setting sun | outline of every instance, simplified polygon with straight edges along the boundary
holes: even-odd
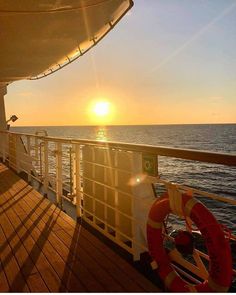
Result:
[[[99,99],[91,100],[88,106],[88,117],[90,121],[90,124],[95,125],[101,125],[112,124],[114,120],[114,112],[115,112],[114,108],[114,104],[109,101],[110,100],[105,99],[101,98],[103,99]]]
[[[109,109],[110,105],[109,103],[104,101],[99,101],[101,102],[97,102],[94,106],[93,111],[97,116],[99,116],[103,117],[109,114],[110,108]]]

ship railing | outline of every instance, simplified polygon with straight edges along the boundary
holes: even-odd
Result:
[[[81,222],[85,222],[119,246],[132,256],[134,260],[138,260],[141,253],[148,251],[146,241],[146,220],[151,205],[159,195],[165,191],[172,182],[173,176],[164,172],[162,166],[167,167],[170,172],[173,167],[173,163],[168,167],[166,159],[175,159],[174,165],[191,163],[190,167],[198,166],[201,162],[215,170],[236,169],[236,155],[201,151],[112,142],[89,140],[79,140],[68,138],[59,138],[41,135],[7,132],[1,131],[0,136],[1,140],[0,149],[0,158],[18,173],[24,173],[30,183],[36,181],[42,184],[44,194],[48,195],[51,191],[55,197],[55,203],[62,208],[69,202],[76,213]],[[191,192],[193,196],[199,199],[219,218],[219,222],[224,224],[225,220],[229,220],[226,226],[225,234],[229,237],[233,249],[236,246],[236,228],[234,223],[230,221],[230,216],[234,216],[236,209],[236,198],[211,192],[194,186],[194,180],[191,186],[180,183],[176,183],[176,188],[184,192]],[[184,259],[173,247],[169,253],[174,267],[187,278],[190,276],[193,282],[206,279],[208,275],[207,266],[209,262],[209,257],[204,249],[195,249],[193,254],[192,261]],[[169,235],[175,228],[182,228],[187,226],[185,223],[170,216],[170,220],[166,226],[167,230],[165,242],[167,246],[173,244],[173,236]],[[233,273],[236,277],[236,263],[234,255],[233,260],[234,264]],[[220,183],[224,182],[224,172]],[[207,179],[203,179],[203,188]],[[226,209],[226,213],[222,213],[222,208]],[[176,179],[178,181],[178,175],[174,175]]]

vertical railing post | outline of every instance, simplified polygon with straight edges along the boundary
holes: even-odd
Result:
[[[31,149],[30,138],[31,140],[30,136],[27,136],[27,149],[28,161],[30,161],[31,157]],[[28,172],[28,181],[30,184],[31,180],[31,166],[29,163]]]
[[[3,161],[3,157],[4,143],[4,132],[3,134],[0,130],[0,155]]]
[[[5,149],[4,151],[5,155],[5,159],[4,163],[5,162],[8,160],[8,164],[11,164],[9,163],[10,159],[10,143],[9,145],[10,139],[10,135],[8,132],[6,135],[5,145]]]
[[[77,144],[75,146],[75,154],[73,160],[74,158],[74,181],[75,187],[76,203],[77,218],[79,218],[83,215],[80,213],[82,213],[81,206],[82,206],[81,201],[81,183],[80,168],[80,164],[81,158],[80,160],[81,155],[80,146],[81,145]]]
[[[16,135],[14,136],[15,150],[15,160],[16,170],[18,174],[21,170],[21,165],[22,157],[21,159],[22,155],[20,154],[19,145],[20,144],[22,143],[20,142],[21,140],[20,136]]]
[[[115,220],[116,238],[119,242],[121,239],[120,232],[117,232],[120,230],[120,214],[118,210],[119,202],[118,192],[116,188],[118,187],[118,174],[117,169],[113,170],[112,171],[112,176],[114,172],[114,179],[115,197]],[[117,167],[118,165],[118,153],[117,149],[115,153],[114,166]],[[118,231],[117,230],[118,228]]]
[[[73,196],[74,192],[73,190],[74,184],[74,179],[73,175],[74,167],[73,150],[71,146],[69,149],[69,162],[70,160],[69,168],[70,166],[69,172],[70,176],[69,174],[69,178],[70,184],[69,185],[70,189],[69,187],[70,192],[69,193],[72,198],[73,201]]]
[[[40,151],[39,150],[39,142],[37,137],[35,137],[35,157],[37,161],[39,158],[39,152],[42,152]]]
[[[43,145],[44,149],[43,148],[44,152],[44,171],[43,184],[44,192],[44,196],[47,196],[48,192],[49,179],[48,170],[48,142],[46,139],[44,142],[44,147]]]
[[[6,115],[5,108],[4,96],[7,94],[7,87],[2,85],[1,84],[0,93],[0,131],[4,132],[7,131]],[[1,133],[0,136],[0,141],[2,144],[2,157],[4,163],[6,159],[6,135],[5,133]],[[4,146],[5,144],[5,148]]]
[[[59,141],[57,144],[56,159],[56,200],[57,204],[61,209],[62,205],[62,189],[63,191],[62,184],[62,145]]]
[[[16,145],[17,135],[12,133],[11,135],[10,133],[9,142],[9,166],[18,173],[19,172],[17,161],[17,152],[16,147],[17,149]]]
[[[9,134],[5,133],[3,133],[1,134],[2,140],[2,158],[4,164],[6,162],[7,154],[8,140]],[[9,148],[8,149],[9,151]]]
[[[157,174],[157,178],[159,175],[159,158],[157,154],[156,157],[156,162],[157,160],[156,164],[157,168],[156,166],[157,172],[156,171]]]
[[[44,144],[44,142],[40,142],[40,145],[38,150],[37,148],[37,164],[39,161],[39,174],[42,180],[43,180],[43,158],[42,154],[43,152],[43,148],[42,148]],[[38,156],[38,152],[39,150],[39,155]]]

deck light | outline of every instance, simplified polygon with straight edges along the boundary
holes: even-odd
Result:
[[[19,119],[18,118],[16,115],[13,115],[10,117],[11,118],[6,121],[7,125],[7,130],[11,129],[10,128],[10,124],[7,124],[11,121],[14,122]]]
[[[10,121],[14,122],[19,118],[15,115],[13,115],[10,117],[11,118],[7,120],[6,123],[10,122]]]

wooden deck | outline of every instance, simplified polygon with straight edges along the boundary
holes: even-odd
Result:
[[[159,292],[160,290],[144,277],[134,268],[84,228],[73,220],[53,204],[43,197],[22,179],[0,163],[0,292],[97,292]]]

